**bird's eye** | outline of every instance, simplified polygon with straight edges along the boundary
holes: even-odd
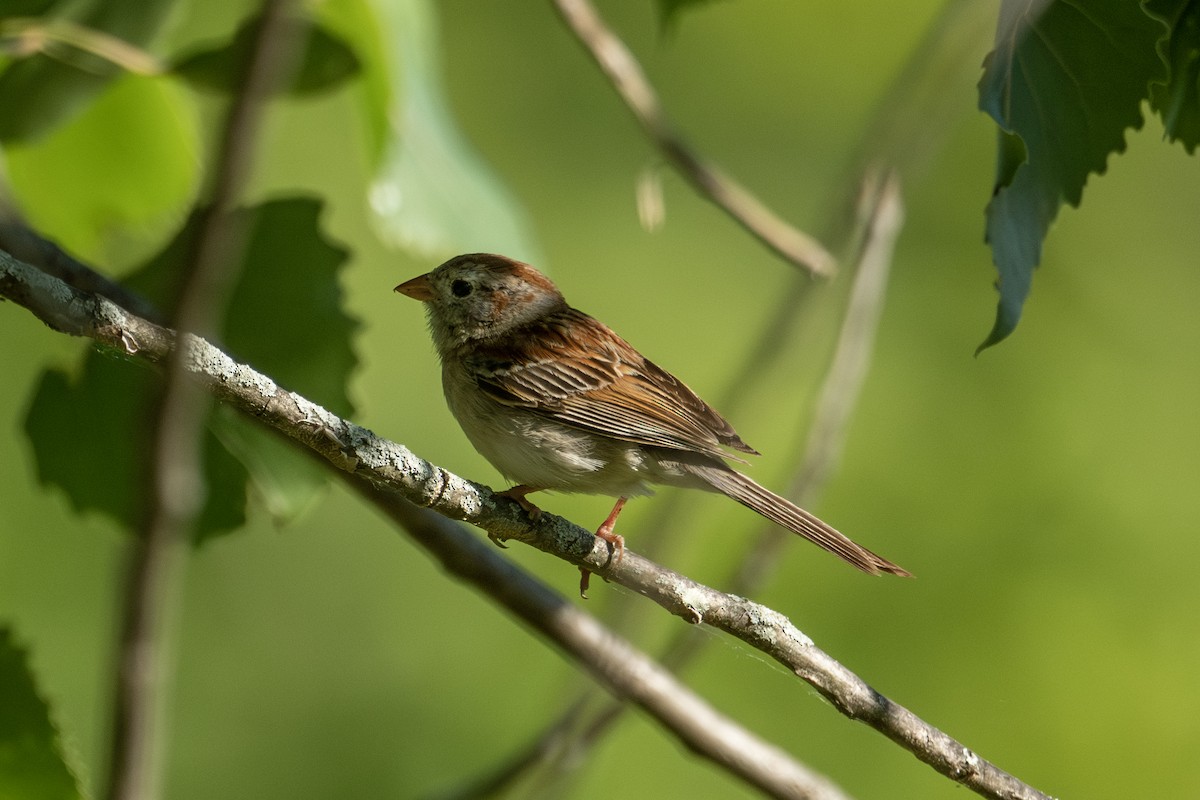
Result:
[[[467,281],[460,279],[455,279],[451,285],[451,291],[456,297],[463,298],[469,295],[472,291],[472,285]]]

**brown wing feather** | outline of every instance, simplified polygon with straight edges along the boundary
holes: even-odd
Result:
[[[678,379],[646,359],[603,324],[574,309],[567,308],[550,315],[500,341],[477,347],[466,362],[480,388],[498,401],[536,411],[565,424],[631,442],[701,452],[726,458],[722,445],[750,454],[758,453],[742,441],[730,424]]]

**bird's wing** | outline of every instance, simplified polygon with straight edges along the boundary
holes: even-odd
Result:
[[[571,308],[550,315],[505,339],[477,347],[467,359],[467,368],[480,388],[498,402],[531,410],[568,425],[634,443],[701,452],[719,457],[728,457],[721,445],[756,455],[756,451],[743,442],[726,420],[675,377],[646,359],[602,323]]]

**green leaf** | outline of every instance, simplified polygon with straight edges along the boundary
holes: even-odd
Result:
[[[397,0],[386,5],[384,19],[393,54],[400,60],[393,72],[402,75],[399,97],[393,101],[393,117],[399,121],[398,139],[391,144],[383,166],[371,189],[371,204],[384,239],[426,255],[444,256],[459,252],[486,249],[536,263],[541,261],[518,203],[465,140],[452,121],[441,84],[433,5],[426,0]]]
[[[6,109],[0,116],[0,141],[6,144],[31,140],[48,132],[57,125],[70,119],[94,99],[121,70],[117,65],[79,49],[67,60],[40,54],[12,62],[0,76],[0,109]],[[173,0],[106,0],[88,5],[89,12],[78,21],[81,27],[109,34],[135,47],[143,47],[150,43],[161,28],[174,4]]]
[[[26,654],[13,640],[11,632],[5,627],[0,627],[0,800],[75,800],[81,796],[75,780],[63,759],[58,733],[51,719],[48,705],[39,694]]]
[[[342,293],[338,278],[349,252],[322,236],[319,225],[321,202],[306,197],[274,200],[257,207],[237,211],[234,223],[245,238],[239,280],[227,309],[220,342],[234,357],[252,364],[289,389],[296,390],[342,416],[351,416],[354,410],[345,390],[357,361],[350,343],[360,324],[342,311]],[[302,511],[328,479],[323,469],[269,432],[233,415],[218,414],[210,421],[217,438],[249,471],[260,495],[275,518],[286,521]],[[125,284],[166,308],[172,307],[182,263],[192,245],[197,219],[195,215],[162,252],[128,278]]]
[[[1088,174],[1103,172],[1110,153],[1124,150],[1124,129],[1142,125],[1140,106],[1151,80],[1162,77],[1163,66],[1154,49],[1162,28],[1128,0],[1048,0],[1041,15],[1031,12],[1031,0],[1005,0],[1002,6],[994,51],[988,56],[980,86],[980,105],[1000,126],[996,186],[987,210],[987,236],[998,271],[1000,299],[994,326],[979,351],[1000,341],[1015,329],[1041,255],[1042,242],[1063,201],[1078,206]]]
[[[1200,140],[1200,3],[1195,0],[1145,0],[1143,6],[1148,14],[1164,24],[1168,30],[1158,42],[1158,52],[1170,70],[1166,80],[1152,82],[1150,89],[1151,106],[1163,119],[1167,137],[1173,141],[1180,141],[1189,154],[1193,154]]]
[[[34,143],[10,146],[7,150],[9,178],[20,207],[35,229],[53,231],[58,244],[88,260],[103,261],[103,245],[115,230],[152,228],[176,223],[198,186],[200,144],[195,109],[182,88],[170,79],[128,76],[112,83],[84,113]]]
[[[358,72],[361,66],[356,55],[342,39],[306,19],[292,18],[285,23],[280,34],[300,38],[297,66],[286,91],[296,95],[309,95],[332,89]],[[221,46],[202,50],[182,58],[173,64],[171,71],[200,88],[223,92],[232,92],[242,80],[244,68],[253,47],[262,16],[255,16],[244,21],[230,42]]]
[[[62,488],[77,512],[99,511],[133,532],[144,520],[148,493],[147,458],[150,448],[153,416],[161,384],[159,377],[140,364],[92,350],[88,352],[77,380],[58,370],[45,371],[35,391],[24,427],[32,444],[40,482]],[[223,454],[210,432],[204,434],[205,478],[209,492],[197,523],[196,538],[202,539],[242,526],[244,519],[246,473],[239,463]]]

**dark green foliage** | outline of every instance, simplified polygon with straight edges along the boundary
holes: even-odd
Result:
[[[1166,81],[1152,83],[1150,89],[1151,104],[1154,111],[1163,117],[1168,138],[1181,142],[1190,155],[1200,141],[1200,4],[1194,0],[1146,0],[1144,6],[1148,14],[1166,24],[1169,33],[1159,41],[1158,50],[1170,69]]]
[[[1141,104],[1152,80],[1161,80],[1166,71],[1155,49],[1163,28],[1128,0],[1081,3],[1057,0],[1047,3],[1041,14],[1030,14],[1028,2],[1009,1],[1003,3],[994,50],[988,57],[980,84],[980,106],[1000,124],[996,185],[987,210],[987,236],[998,271],[1000,298],[995,323],[981,350],[1002,340],[1015,329],[1031,284],[1033,271],[1040,262],[1042,242],[1063,201],[1078,206],[1088,174],[1104,172],[1108,154],[1124,150],[1125,129],[1142,125]]]

